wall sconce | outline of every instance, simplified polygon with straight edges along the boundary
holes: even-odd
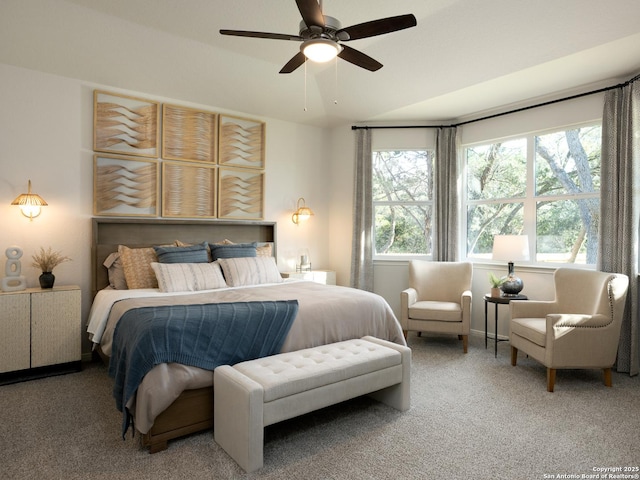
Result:
[[[23,215],[31,220],[36,217],[41,213],[41,207],[49,205],[39,195],[31,192],[31,182],[29,179],[28,184],[28,193],[19,195],[11,204],[19,206]]]
[[[293,223],[297,225],[308,220],[314,214],[311,209],[307,207],[304,198],[300,197],[297,202],[297,210],[293,213],[292,218]]]

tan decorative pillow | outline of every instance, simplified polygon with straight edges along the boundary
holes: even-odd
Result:
[[[158,261],[155,251],[152,247],[146,248],[138,248],[134,249],[121,245],[117,249],[123,264],[126,282],[129,289],[158,288],[157,280],[154,272],[150,263]]]
[[[272,244],[268,243],[268,244],[257,246],[256,253],[257,257],[272,257]]]

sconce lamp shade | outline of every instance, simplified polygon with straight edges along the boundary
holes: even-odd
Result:
[[[294,224],[298,225],[302,222],[306,221],[314,214],[312,210],[306,206],[306,201],[302,197],[297,200],[297,209],[292,216],[292,220]]]
[[[493,260],[514,261],[529,261],[529,250],[528,235],[496,235],[494,238],[492,256]]]
[[[29,179],[28,184],[28,193],[21,194],[10,204],[19,206],[23,215],[31,220],[36,217],[41,213],[41,206],[48,206],[47,202],[38,195],[31,192],[31,182]]]

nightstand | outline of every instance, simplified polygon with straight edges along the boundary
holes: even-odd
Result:
[[[49,289],[31,288],[16,292],[0,292],[0,384],[47,376],[56,373],[62,373],[81,370],[81,291],[79,286],[62,286]]]
[[[283,278],[291,278],[304,280],[308,280],[328,285],[336,285],[336,276],[335,271],[323,270],[311,270],[313,271],[293,272],[285,272],[281,273]]]

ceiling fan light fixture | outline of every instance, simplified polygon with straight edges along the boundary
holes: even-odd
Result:
[[[335,58],[342,50],[339,44],[332,40],[321,38],[304,41],[301,47],[301,49],[305,56],[305,57],[314,62],[321,63],[327,62]]]

